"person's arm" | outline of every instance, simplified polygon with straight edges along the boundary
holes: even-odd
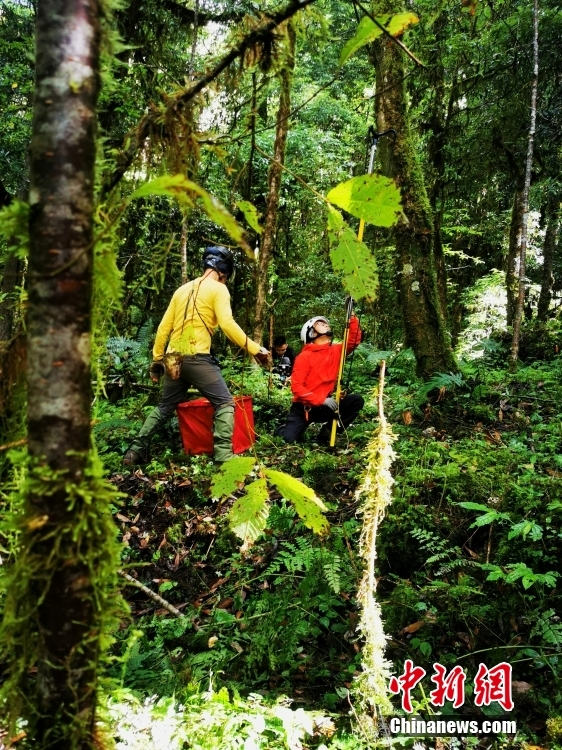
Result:
[[[175,307],[176,293],[174,293],[167,309],[159,325],[157,330],[153,348],[153,360],[156,361],[162,360],[164,356],[166,346],[174,325],[175,315]]]
[[[306,404],[313,405],[312,400],[314,396],[313,392],[307,384],[306,380],[310,370],[310,364],[307,357],[301,354],[296,357],[291,375],[291,389],[293,394],[298,401]]]
[[[359,323],[359,319],[353,315],[350,317],[348,337],[347,341],[346,352],[349,353],[358,346],[362,339],[362,332]]]
[[[217,290],[215,301],[215,312],[218,325],[228,338],[234,343],[247,351],[252,355],[256,355],[261,351],[262,347],[247,336],[240,326],[236,322],[233,318],[230,301],[230,295],[226,286],[221,284],[221,288]]]

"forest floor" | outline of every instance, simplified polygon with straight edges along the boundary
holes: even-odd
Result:
[[[119,671],[123,687],[145,695],[172,696],[188,702],[210,682],[229,689],[232,702],[259,693],[266,702],[289,696],[294,706],[340,718],[340,732],[330,741],[320,731],[301,746],[372,747],[359,732],[349,729],[354,709],[350,701],[354,680],[361,670],[361,645],[357,639],[358,608],[355,597],[362,567],[357,552],[359,530],[357,489],[365,468],[365,450],[377,418],[373,400],[334,451],[315,443],[316,427],[311,427],[303,444],[288,446],[271,436],[286,407],[256,399],[256,456],[262,464],[300,478],[324,500],[333,533],[323,541],[306,530],[279,493],[271,492],[272,509],[267,530],[246,553],[228,526],[228,513],[242,489],[223,501],[212,501],[210,488],[215,468],[209,456],[184,456],[176,432],[160,437],[153,446],[153,461],[132,473],[118,468],[119,454],[108,445],[113,483],[123,495],[114,515],[123,544],[123,569],[183,613],[180,618],[132,584],[124,589],[131,611],[131,623],[123,629],[117,649],[127,656]],[[429,392],[400,381],[389,385],[390,416],[396,431],[395,500],[380,531],[380,594],[390,657],[398,671],[406,657],[430,666],[433,661],[477,667],[479,659],[513,661],[515,716],[520,721],[521,735],[492,740],[495,747],[523,747],[523,742],[553,748],[561,697],[552,680],[557,671],[562,629],[556,610],[559,598],[555,588],[559,558],[560,532],[554,518],[562,506],[560,492],[562,435],[557,417],[561,366],[560,360],[511,376],[490,370],[486,377],[442,382]],[[477,713],[470,693],[462,713]],[[417,706],[422,712],[429,707],[419,696]],[[468,746],[485,746],[471,737]]]

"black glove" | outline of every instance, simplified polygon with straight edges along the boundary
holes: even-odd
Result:
[[[149,374],[151,378],[159,379],[165,372],[165,367],[163,361],[153,361],[150,366],[149,370]]]

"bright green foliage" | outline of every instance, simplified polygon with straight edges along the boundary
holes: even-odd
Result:
[[[259,215],[257,209],[250,201],[244,200],[239,200],[236,204],[238,208],[243,212],[244,217],[248,224],[257,234],[261,234],[263,232],[263,228],[259,223]]]
[[[311,488],[289,474],[260,466],[259,473],[263,476],[246,487],[247,494],[236,501],[229,514],[229,522],[232,529],[244,542],[243,549],[247,549],[258,537],[265,527],[269,508],[269,497],[265,477],[280,492],[283,497],[292,502],[304,525],[319,534],[326,534],[330,527],[322,512],[327,510],[324,504]],[[213,480],[211,491],[215,497],[222,497],[230,494],[241,485],[256,463],[255,459],[246,457],[233,457],[223,464]]]
[[[239,487],[256,464],[255,458],[251,457],[247,457],[235,456],[222,465],[219,472],[214,475],[211,490],[212,496],[218,498],[229,495]]]
[[[382,29],[373,22],[369,17],[365,16],[361,20],[357,28],[356,33],[345,45],[340,54],[339,64],[342,65],[357,51],[364,46],[372,42],[384,33]],[[418,17],[413,13],[405,12],[390,16],[386,15],[378,17],[376,20],[387,29],[388,33],[395,37],[402,34],[405,29],[414,24],[418,23]]]
[[[358,300],[365,299],[371,301],[375,299],[378,285],[377,264],[374,256],[364,243],[360,241],[352,230],[344,221],[341,215],[336,209],[329,207],[328,222],[328,229],[330,241],[330,257],[334,270],[341,275],[344,286],[351,296]]]
[[[200,206],[211,220],[224,229],[232,239],[246,251],[250,258],[254,257],[253,253],[244,236],[244,230],[222,203],[216,198],[199,185],[180,173],[173,175],[164,175],[149,182],[136,189],[130,199],[146,197],[152,195],[166,195],[176,198],[179,204],[189,208],[193,207],[196,200],[200,199]]]
[[[329,526],[322,512],[328,509],[311,488],[307,486],[299,480],[286,473],[271,469],[266,469],[265,473],[268,478],[277,488],[283,497],[291,501],[304,524],[318,534],[327,534]]]
[[[21,259],[26,258],[28,254],[29,246],[29,234],[28,230],[29,212],[29,206],[26,202],[16,200],[11,203],[0,210],[0,236],[6,239],[8,244],[7,249],[7,255],[13,255]],[[2,261],[6,259],[0,257]]]
[[[245,546],[251,545],[265,529],[269,510],[269,496],[266,479],[258,479],[246,486],[246,494],[236,500],[229,514],[229,522],[231,530],[243,541]]]
[[[352,215],[363,220],[367,223],[383,227],[390,227],[395,224],[401,213],[401,202],[399,190],[392,179],[375,174],[354,177],[334,187],[327,195],[327,199]]]

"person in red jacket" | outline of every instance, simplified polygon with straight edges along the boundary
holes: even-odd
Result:
[[[293,402],[285,424],[276,432],[288,443],[300,441],[310,422],[325,423],[318,436],[319,442],[328,444],[333,419],[337,417],[340,428],[345,428],[354,421],[364,404],[363,398],[356,394],[348,394],[340,400],[339,408],[332,394],[336,386],[343,343],[332,343],[333,335],[328,319],[322,316],[316,316],[307,321],[302,328],[300,337],[305,345],[295,360],[291,378],[291,387],[293,394]],[[361,340],[361,330],[356,316],[350,318],[347,346],[348,353],[358,346]]]

